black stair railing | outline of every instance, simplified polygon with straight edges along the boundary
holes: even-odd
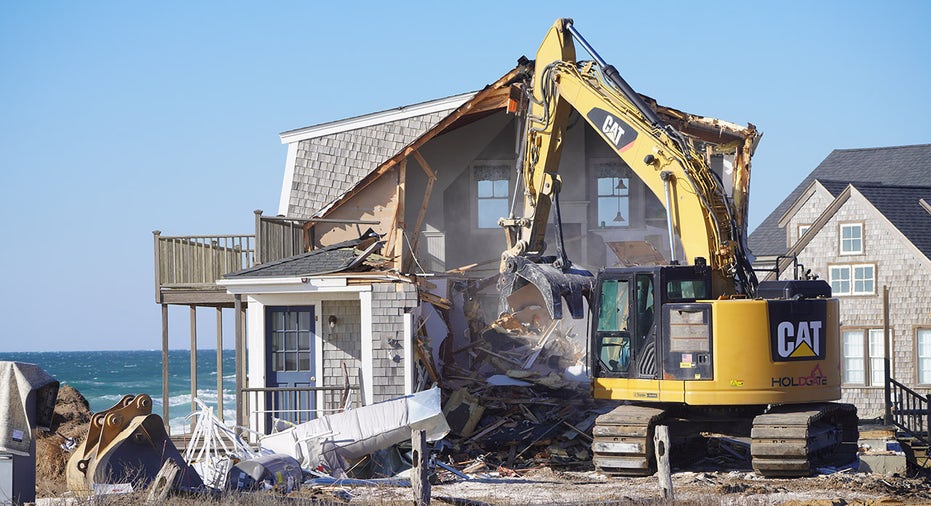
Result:
[[[929,446],[929,428],[928,424],[931,419],[931,396],[922,395],[893,379],[888,378],[891,391],[890,405],[893,424],[906,435],[914,439],[925,446]]]

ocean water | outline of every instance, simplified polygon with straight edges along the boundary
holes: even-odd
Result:
[[[93,412],[102,411],[111,407],[125,395],[148,394],[153,398],[153,413],[161,416],[163,412],[162,379],[162,355],[160,350],[141,350],[137,351],[41,352],[0,352],[0,361],[15,361],[37,364],[63,384],[67,384],[77,389],[88,401]],[[190,377],[190,350],[170,350],[168,360],[169,368],[169,423],[172,434],[181,433],[191,429],[185,419],[191,412]],[[217,381],[216,350],[197,350],[197,397],[216,411],[217,397]],[[228,425],[235,420],[235,354],[233,350],[223,350],[223,389],[224,419]]]

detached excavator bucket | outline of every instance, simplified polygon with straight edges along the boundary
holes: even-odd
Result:
[[[93,416],[86,439],[75,451],[68,463],[66,473],[69,488],[74,494],[84,495],[93,493],[96,484],[130,483],[135,487],[145,487],[151,483],[167,460],[173,461],[181,471],[177,474],[172,488],[192,490],[202,486],[202,480],[195,470],[186,464],[183,458],[168,436],[161,417],[151,413],[152,402],[148,395],[143,394],[136,396],[126,396],[113,407]]]
[[[550,263],[538,263],[524,257],[512,257],[507,260],[506,269],[501,275],[498,282],[499,297],[499,313],[512,312],[521,308],[511,306],[507,299],[514,293],[530,283],[536,287],[548,312],[553,319],[563,319],[563,300],[572,318],[579,319],[584,318],[585,308],[582,299],[589,299],[593,289],[594,277],[589,271],[574,268],[562,269]]]

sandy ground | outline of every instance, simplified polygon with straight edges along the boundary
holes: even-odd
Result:
[[[691,504],[760,505],[807,504],[824,505],[931,504],[931,486],[926,480],[890,477],[848,472],[794,479],[766,479],[747,471],[717,472],[678,472],[673,474],[674,501],[664,500],[656,477],[632,478],[609,478],[595,472],[558,472],[545,468],[518,478],[484,477],[466,481],[460,480],[432,486],[431,495],[435,504],[557,505],[646,504]],[[378,487],[342,489],[340,495],[352,504],[398,504],[411,499],[411,488]]]

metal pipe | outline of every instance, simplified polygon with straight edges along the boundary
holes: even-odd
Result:
[[[669,171],[661,171],[660,176],[664,185],[666,205],[667,222],[670,250],[670,264],[677,264],[676,254],[675,239],[672,214],[672,207],[670,182],[673,178],[673,174]]]
[[[602,68],[602,72],[637,108],[646,119],[655,127],[663,126],[665,124],[658,116],[640,97],[619,73],[615,67],[606,63],[588,43],[574,27],[572,19],[564,19],[564,24],[565,28],[583,47],[592,57],[598,65]]]

